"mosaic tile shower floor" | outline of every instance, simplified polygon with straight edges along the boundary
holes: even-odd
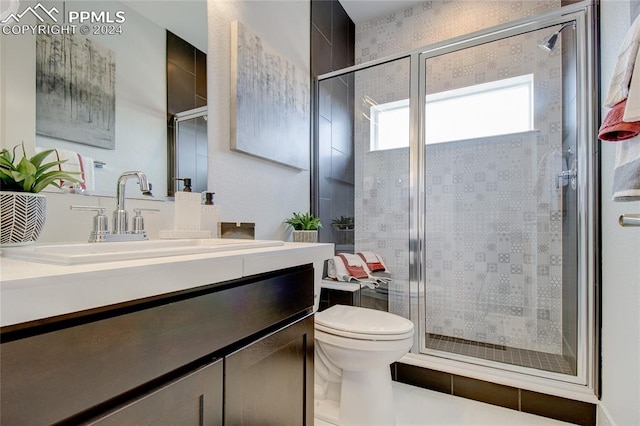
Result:
[[[521,349],[498,345],[490,344],[435,334],[427,333],[425,339],[427,348],[442,351],[494,361],[520,366],[558,373],[571,375],[575,375],[575,372],[571,365],[560,355]]]

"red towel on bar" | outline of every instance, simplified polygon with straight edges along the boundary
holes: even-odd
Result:
[[[640,134],[640,122],[624,122],[623,118],[627,100],[626,97],[624,100],[613,106],[611,110],[607,113],[599,131],[598,138],[604,141],[616,142],[626,140],[634,137]]]

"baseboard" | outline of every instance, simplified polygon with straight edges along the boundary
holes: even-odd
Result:
[[[392,376],[395,381],[474,400],[575,424],[587,426],[597,426],[597,404],[565,398],[494,383],[407,364],[397,362],[391,365]],[[604,426],[616,426],[614,422]]]

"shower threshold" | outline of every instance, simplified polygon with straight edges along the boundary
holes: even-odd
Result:
[[[453,337],[436,334],[428,333],[425,335],[426,348],[441,351],[519,366],[533,368],[558,373],[570,375],[576,375],[576,372],[569,362],[561,355],[516,348],[501,345],[479,342]]]

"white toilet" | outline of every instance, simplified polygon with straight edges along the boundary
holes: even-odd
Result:
[[[350,306],[337,305],[315,314],[315,417],[330,423],[342,426],[355,425],[395,425],[395,418],[391,380],[390,365],[409,351],[413,343],[414,326],[412,322],[402,317],[386,312]]]

